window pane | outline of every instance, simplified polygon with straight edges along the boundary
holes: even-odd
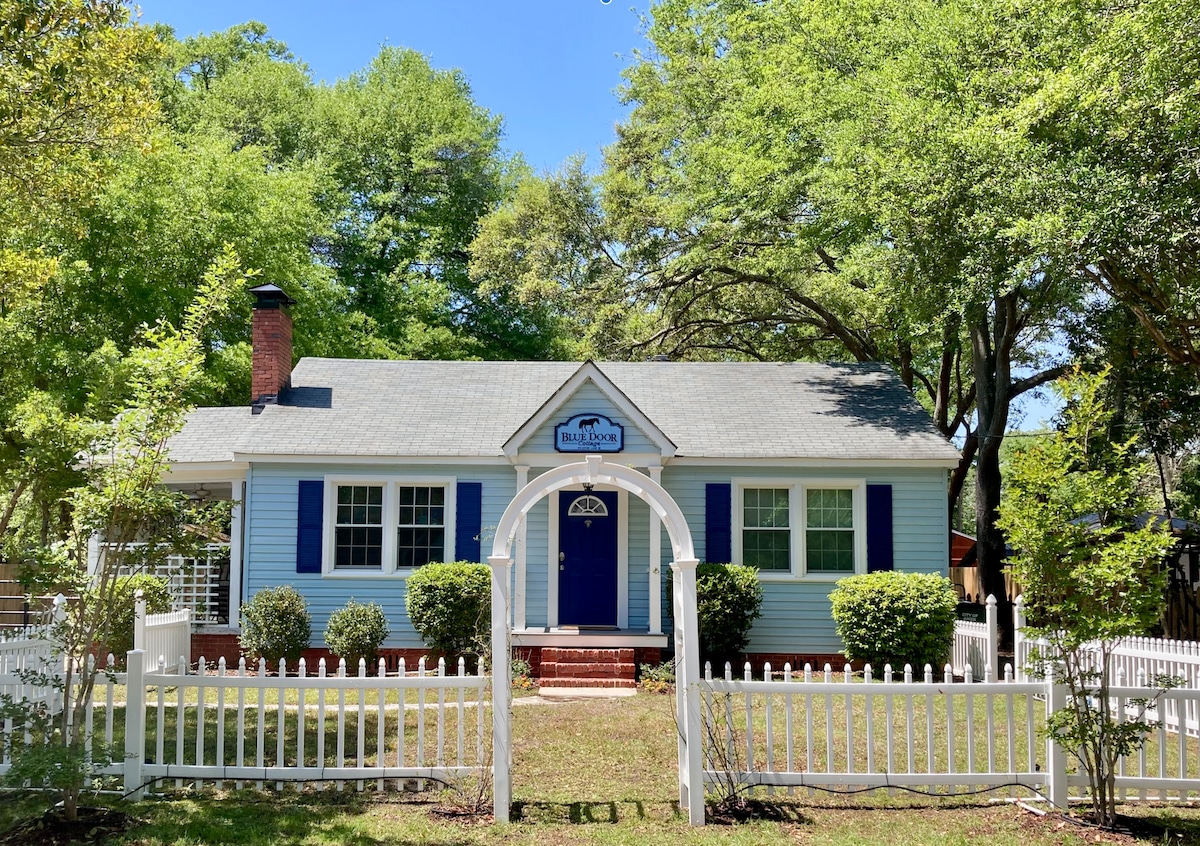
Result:
[[[743,525],[747,528],[785,528],[789,526],[789,489],[746,489],[744,493],[744,514]]]
[[[382,486],[362,485],[358,486],[344,485],[337,488],[334,564],[334,568],[380,568],[382,560]]]
[[[823,530],[809,530],[806,534],[806,554],[808,570],[818,572],[852,572],[854,568],[854,535],[852,531]]]
[[[806,494],[807,525],[811,528],[853,528],[853,492],[849,489],[807,489]]]

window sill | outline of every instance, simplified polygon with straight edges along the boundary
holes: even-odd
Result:
[[[764,582],[800,582],[833,583],[844,578],[860,574],[856,571],[851,571],[834,573],[806,573],[802,574],[778,572],[759,572],[759,579]]]

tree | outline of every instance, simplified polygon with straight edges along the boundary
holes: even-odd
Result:
[[[93,750],[94,739],[83,731],[85,713],[102,664],[87,660],[94,646],[109,643],[126,612],[116,601],[126,595],[121,576],[138,574],[159,558],[172,554],[193,555],[218,532],[228,515],[227,508],[190,502],[184,494],[165,489],[161,479],[168,466],[167,440],[182,428],[189,405],[186,398],[203,371],[205,333],[226,306],[233,290],[245,280],[232,253],[228,251],[211,269],[179,329],[162,322],[146,331],[143,341],[124,360],[128,391],[123,410],[108,423],[87,425],[87,449],[78,458],[82,481],[68,492],[69,528],[65,541],[27,551],[33,565],[25,574],[32,587],[67,589],[77,597],[65,618],[48,627],[54,650],[54,666],[35,670],[27,681],[56,689],[63,705],[56,711],[44,711],[34,702],[0,696],[0,709],[6,719],[18,719],[30,729],[31,739],[26,743],[21,733],[9,733],[6,754],[14,762],[7,776],[10,783],[50,787],[62,799],[66,819],[76,819],[79,796],[89,772],[89,760],[103,760],[107,750]],[[90,541],[100,538],[99,558],[89,563]]]
[[[522,177],[509,200],[480,220],[479,230],[470,247],[469,274],[481,295],[510,297],[535,316],[537,324],[552,328],[544,333],[553,345],[536,358],[582,359],[596,357],[620,358],[631,354],[642,336],[651,332],[651,315],[630,306],[625,295],[628,271],[612,225],[602,207],[595,180],[585,172],[583,158],[570,159],[557,173]]]
[[[1040,156],[1018,133],[1008,132],[1012,105],[1034,90],[1039,76],[1057,57],[1051,47],[1075,44],[1085,26],[1055,19],[1047,5],[1032,15],[1003,3],[880,2],[857,4],[804,0],[767,4],[736,0],[710,4],[666,0],[655,7],[648,33],[654,48],[627,72],[626,100],[636,106],[608,157],[606,200],[631,258],[640,264],[634,292],[664,314],[664,328],[654,341],[676,351],[715,349],[730,355],[775,358],[844,358],[888,361],[930,411],[943,434],[962,438],[964,459],[950,481],[952,507],[974,461],[979,553],[987,591],[1003,598],[1004,539],[993,525],[1000,492],[999,454],[1013,399],[1056,378],[1065,366],[1047,357],[1044,345],[1066,326],[1086,290],[1067,250],[1041,226]]]
[[[1088,777],[1095,821],[1111,828],[1116,820],[1114,779],[1122,757],[1138,750],[1149,727],[1142,721],[1118,722],[1108,690],[1112,680],[1112,652],[1123,637],[1143,634],[1159,619],[1164,579],[1160,563],[1173,541],[1166,522],[1144,519],[1144,502],[1137,492],[1136,475],[1141,462],[1133,440],[1112,443],[1109,438],[1112,411],[1102,404],[1103,377],[1075,373],[1059,387],[1068,404],[1060,427],[1053,437],[1040,439],[1014,456],[998,522],[1015,547],[1011,567],[1014,578],[1022,584],[1032,635],[1045,638],[1050,646],[1036,660],[1044,673],[1051,673],[1068,688],[1067,707],[1049,718],[1047,731],[1077,757]]]

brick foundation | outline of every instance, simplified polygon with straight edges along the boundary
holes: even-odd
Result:
[[[615,650],[579,650],[544,647],[518,647],[513,649],[513,657],[527,661],[530,665],[532,677],[540,679],[545,675],[544,665],[550,664],[551,678],[565,678],[556,665],[563,663],[601,664],[609,661],[608,657],[600,657],[601,653],[620,652],[619,659],[612,663],[622,664],[618,675],[609,676],[634,681],[642,664],[657,665],[662,662],[661,649],[644,647]],[[237,634],[230,632],[210,633],[202,631],[192,634],[190,660],[195,666],[202,656],[208,666],[215,666],[222,656],[228,667],[237,667],[241,652]],[[428,649],[382,649],[379,654],[384,659],[388,672],[395,672],[402,657],[408,670],[415,670],[421,657],[429,655]],[[325,658],[328,674],[336,673],[339,660],[323,647],[313,647],[304,651],[303,656],[309,673],[316,673],[320,659]],[[598,679],[605,677],[599,669],[591,669],[591,675],[580,677]],[[428,660],[427,668],[436,672],[436,660]],[[587,653],[592,657],[576,659],[576,653]],[[457,673],[455,665],[447,668],[448,673]],[[348,674],[356,674],[358,669],[348,667]],[[571,656],[570,660],[563,657],[564,653]],[[762,663],[755,660],[756,669]]]

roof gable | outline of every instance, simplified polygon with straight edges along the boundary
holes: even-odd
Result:
[[[536,440],[539,432],[564,410],[571,400],[582,392],[590,385],[639,431],[665,459],[674,455],[676,447],[669,437],[593,362],[589,360],[581,365],[504,444],[503,451],[506,456],[515,456],[528,444]]]

